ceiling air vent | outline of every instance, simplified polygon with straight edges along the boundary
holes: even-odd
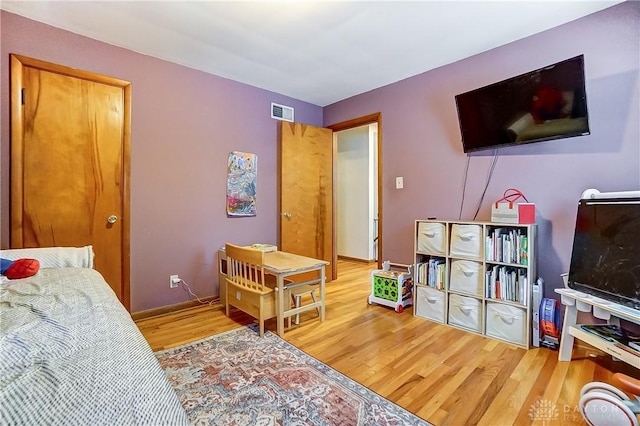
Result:
[[[294,108],[274,103],[271,103],[271,118],[285,121],[294,122]]]

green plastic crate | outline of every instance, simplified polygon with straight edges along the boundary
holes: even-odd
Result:
[[[398,301],[398,281],[397,279],[379,276],[374,276],[373,289],[373,295],[376,297],[392,301]]]

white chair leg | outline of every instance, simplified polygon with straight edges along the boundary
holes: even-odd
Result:
[[[296,308],[300,307],[301,301],[301,295],[295,295],[295,308]],[[294,323],[297,325],[299,324],[300,315],[298,312],[295,317]]]
[[[302,295],[296,295],[294,296],[295,300],[295,306],[296,308],[300,307]],[[318,302],[317,301],[315,293],[315,291],[311,291],[310,294],[314,303]],[[294,323],[297,325],[299,324],[299,313],[296,315]],[[316,308],[318,314],[320,314],[320,307]]]

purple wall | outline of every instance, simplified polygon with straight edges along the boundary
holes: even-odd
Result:
[[[216,255],[218,248],[228,241],[244,244],[254,242],[277,243],[277,121],[270,118],[270,102],[294,106],[298,121],[322,126],[322,108],[277,94],[116,47],[14,15],[3,11],[1,15],[1,142],[0,147],[1,181],[1,246],[9,246],[9,54],[14,53],[114,77],[132,82],[131,195],[131,306],[132,312],[178,303],[189,299],[185,290],[168,288],[169,274],[179,274],[199,297],[218,294]],[[235,150],[252,152],[258,155],[257,217],[229,219],[225,213],[226,165],[229,152]]]
[[[508,187],[518,187],[538,206],[540,272],[549,288],[561,286],[559,274],[568,268],[577,201],[583,189],[594,187],[604,191],[639,189],[640,185],[639,76],[640,52],[640,3],[628,2],[551,30],[323,108],[99,42],[4,12],[1,16],[0,202],[2,247],[8,247],[9,175],[9,87],[8,54],[15,53],[132,81],[133,89],[131,176],[131,295],[133,312],[188,300],[185,291],[168,289],[168,274],[180,274],[199,296],[217,294],[216,251],[226,241],[275,243],[277,238],[277,122],[269,118],[269,106],[272,101],[296,107],[296,121],[316,125],[328,125],[380,111],[382,115],[384,232],[383,259],[411,263],[414,219],[432,217],[458,219],[467,157],[462,151],[453,95],[584,53],[591,135],[502,149],[477,220],[489,220],[491,203]],[[229,220],[225,214],[225,167],[229,150],[251,151],[259,155],[258,217]],[[471,155],[461,219],[472,220],[486,181],[493,155],[487,153]],[[404,176],[404,190],[394,190],[394,176]]]
[[[539,273],[546,281],[546,296],[552,297],[552,288],[563,286],[559,274],[568,270],[577,204],[583,190],[589,188],[611,191],[640,189],[639,79],[640,49],[640,2],[628,2],[553,29],[329,106],[324,108],[324,126],[376,112],[382,112],[383,164],[383,259],[405,263],[412,263],[414,220],[427,218],[458,219],[463,195],[463,185],[467,156],[462,152],[454,95],[582,54],[585,56],[586,85],[591,135],[502,149],[476,220],[490,220],[490,203],[500,197],[506,188],[515,187],[523,191],[530,201],[536,203],[539,228]],[[472,220],[483,191],[493,157],[493,151],[471,155],[461,219]],[[404,189],[394,189],[395,176],[404,176]],[[416,54],[430,54],[428,48]]]

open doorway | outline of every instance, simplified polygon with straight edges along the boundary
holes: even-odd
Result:
[[[340,123],[327,127],[334,132],[334,146],[337,152],[336,171],[334,182],[334,194],[338,194],[341,190],[339,186],[341,177],[354,178],[347,172],[339,172],[340,167],[348,169],[348,162],[343,162],[339,151],[343,149],[347,150],[359,148],[367,151],[366,158],[359,158],[360,165],[367,164],[360,169],[367,170],[357,174],[356,185],[349,185],[346,196],[351,204],[361,207],[358,214],[351,211],[348,203],[339,199],[340,195],[336,195],[336,205],[334,210],[336,239],[336,251],[338,256],[355,260],[376,263],[377,267],[381,269],[381,257],[383,236],[382,221],[382,188],[381,184],[382,170],[382,156],[381,152],[382,142],[382,126],[380,113],[376,113]],[[351,251],[343,252],[345,239],[351,241],[351,236],[356,234],[353,228],[348,227],[350,222],[340,222],[347,217],[356,217],[360,230],[354,238],[361,251],[354,255]],[[359,138],[360,142],[353,142],[351,147],[340,147],[342,136],[354,133],[362,133],[363,137]],[[350,202],[359,195],[363,195],[362,191],[367,196],[358,203]],[[344,164],[338,166],[338,161]],[[353,157],[358,154],[350,153]]]
[[[377,139],[378,127],[377,122],[336,132],[335,133],[337,150],[336,195],[337,209],[336,213],[337,247],[337,254],[339,258],[372,263],[377,261],[378,186],[377,181]]]

